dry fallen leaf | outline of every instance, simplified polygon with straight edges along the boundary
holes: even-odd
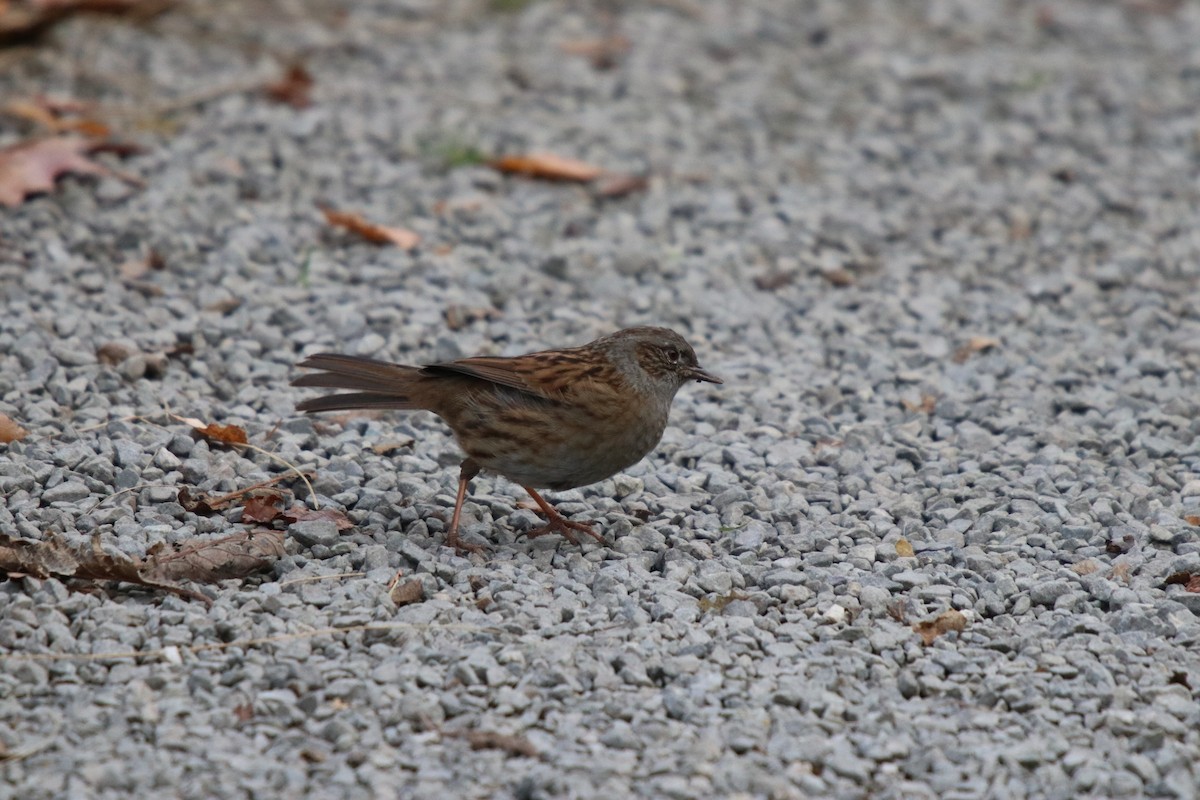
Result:
[[[269,495],[249,498],[243,507],[241,521],[265,525],[273,522],[282,515],[282,511],[276,506],[283,498],[278,494]]]
[[[88,137],[102,138],[109,136],[111,131],[107,125],[93,118],[80,116],[81,104],[59,101],[53,101],[43,97],[31,99],[18,99],[10,101],[3,107],[3,111],[9,115],[30,121],[53,133],[75,132]]]
[[[118,15],[130,13],[145,16],[161,12],[173,4],[167,0],[34,0],[22,3],[0,2],[0,46],[9,45],[35,38],[55,24],[73,15],[86,12]]]
[[[967,619],[961,612],[951,609],[930,620],[919,621],[913,624],[913,628],[921,637],[924,645],[928,646],[932,644],[934,640],[944,633],[955,631],[960,632],[964,630],[967,624]]]
[[[409,448],[415,443],[415,439],[409,438],[407,439],[394,441],[382,442],[373,445],[371,449],[378,455],[387,455],[395,450]]]
[[[171,578],[154,574],[153,569],[147,570],[147,563],[123,554],[112,555],[102,550],[98,538],[93,539],[90,548],[74,548],[68,546],[55,536],[43,541],[13,538],[0,533],[0,572],[15,575],[49,578],[126,582],[165,591],[210,604],[210,599],[200,593],[177,584]]]
[[[152,580],[172,584],[178,581],[210,582],[243,577],[268,568],[285,554],[285,535],[283,531],[257,529],[213,540],[201,541],[172,552],[155,554],[146,558],[140,568],[140,574]]]
[[[999,339],[993,337],[979,336],[975,336],[970,338],[967,342],[956,350],[953,356],[954,363],[963,363],[976,353],[999,347],[1001,343]]]
[[[1184,515],[1184,521],[1191,525],[1196,526],[1200,526],[1200,515]]]
[[[896,554],[900,557],[914,557],[915,553],[914,549],[909,541],[905,538],[901,537],[897,541],[895,545]]]
[[[523,175],[529,177],[549,180],[575,182],[589,182],[604,174],[604,170],[585,162],[555,155],[550,153],[541,152],[501,157],[489,162],[490,166],[503,173]]]
[[[1092,559],[1086,559],[1073,565],[1071,569],[1079,575],[1084,576],[1091,574],[1099,570],[1100,566],[1096,560]]]
[[[228,444],[237,445],[249,444],[246,432],[238,426],[215,423],[210,423],[202,427],[196,429],[198,434],[211,441]]]
[[[420,236],[414,232],[405,228],[381,226],[369,222],[359,215],[335,210],[327,207],[319,207],[328,223],[334,226],[344,228],[374,244],[393,244],[408,251],[415,248],[420,244]]]
[[[315,81],[305,67],[299,64],[292,64],[280,79],[265,86],[264,91],[268,97],[278,102],[287,104],[298,110],[312,106],[311,91]]]
[[[68,173],[98,175],[116,175],[112,170],[85,157],[100,147],[97,141],[80,137],[68,136],[22,142],[0,150],[0,204],[15,208],[29,195],[53,190],[57,178]]]
[[[21,440],[27,436],[27,431],[5,414],[0,413],[0,444],[5,444]]]
[[[332,509],[313,510],[301,505],[296,505],[281,513],[282,518],[290,524],[303,521],[320,520],[333,521],[340,532],[354,527],[354,523],[342,512]]]

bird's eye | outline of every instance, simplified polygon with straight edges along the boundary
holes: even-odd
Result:
[[[668,348],[666,351],[666,356],[668,360],[672,363],[679,363],[681,356],[680,350],[673,348]]]

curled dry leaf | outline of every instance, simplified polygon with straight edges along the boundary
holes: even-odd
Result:
[[[290,524],[303,521],[320,520],[332,521],[340,532],[354,527],[353,522],[342,512],[332,509],[313,510],[301,505],[294,505],[293,507],[281,513],[281,517]]]
[[[210,599],[200,593],[177,584],[171,578],[155,574],[153,567],[147,569],[147,562],[121,554],[113,555],[102,550],[98,539],[93,539],[90,548],[72,548],[55,536],[45,541],[13,538],[0,533],[0,571],[8,574],[48,578],[125,582],[165,591],[210,604]]]
[[[377,443],[370,448],[378,455],[387,455],[397,450],[411,447],[416,442],[411,437],[407,439]]]
[[[27,435],[27,431],[5,414],[0,413],[0,444],[5,444],[24,439]]]
[[[172,4],[166,0],[28,0],[24,2],[0,2],[0,46],[11,45],[34,38],[62,20],[80,13],[101,13],[117,15],[131,13],[148,15],[162,11]]]
[[[224,425],[216,423],[211,423],[197,430],[198,433],[208,440],[233,445],[241,445],[248,444],[247,434],[242,428],[232,425]]]
[[[995,348],[1000,346],[1001,342],[998,338],[983,336],[975,336],[970,338],[967,342],[956,350],[953,356],[954,363],[963,363],[969,359],[973,354]]]
[[[902,537],[896,541],[895,548],[898,557],[914,557],[915,553],[914,549],[909,541],[905,538]]]
[[[319,207],[330,225],[343,228],[374,244],[393,244],[407,251],[416,248],[420,242],[420,236],[414,232],[405,228],[381,226],[367,221],[359,215],[335,210],[324,206]]]
[[[249,498],[242,509],[241,521],[266,525],[272,523],[282,515],[283,511],[276,506],[283,498],[278,494],[267,495]]]
[[[141,568],[141,574],[153,580],[168,583],[180,581],[209,582],[243,577],[270,568],[285,552],[285,536],[283,531],[256,529],[217,539],[198,542],[172,552],[158,553],[148,557]]]
[[[291,64],[280,79],[265,86],[263,91],[271,99],[281,103],[285,103],[297,109],[307,108],[312,105],[311,92],[314,83],[314,79],[305,67],[299,64]]]
[[[0,204],[14,208],[30,195],[53,190],[57,178],[68,173],[96,175],[116,175],[112,170],[85,157],[100,147],[96,140],[69,136],[22,142],[0,150]]]
[[[80,104],[65,102],[56,102],[45,98],[39,97],[32,99],[17,99],[6,103],[2,110],[11,116],[27,120],[40,126],[52,133],[61,133],[74,132],[85,136],[102,138],[108,136],[111,132],[107,125],[95,119],[79,116]]]
[[[967,618],[960,612],[951,608],[931,620],[924,620],[913,624],[913,630],[921,636],[924,645],[929,646],[941,635],[952,631],[962,632],[967,624]]]
[[[589,182],[605,174],[603,169],[582,161],[543,152],[528,153],[530,154],[505,156],[489,162],[491,167],[503,173],[516,174],[539,179],[570,182]]]

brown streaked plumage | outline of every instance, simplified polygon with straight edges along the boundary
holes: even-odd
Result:
[[[344,389],[352,391],[302,401],[296,409],[307,412],[359,409],[422,409],[434,412],[448,424],[467,457],[462,463],[456,502],[447,537],[448,546],[477,552],[481,547],[462,543],[458,536],[459,519],[470,481],[482,470],[496,473],[524,487],[548,519],[548,524],[529,533],[532,537],[556,531],[575,544],[574,530],[604,541],[589,525],[566,520],[535,489],[565,490],[598,482],[639,461],[657,445],[665,428],[672,400],[680,387],[688,381],[723,382],[699,367],[693,348],[678,334],[666,328],[640,327],[622,330],[578,347],[538,352],[510,358],[482,356],[417,367],[353,356],[324,353],[308,357],[297,366],[318,370],[292,381],[294,386]]]

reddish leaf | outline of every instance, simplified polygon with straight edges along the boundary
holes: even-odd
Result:
[[[574,182],[589,182],[604,174],[603,170],[585,162],[542,152],[507,156],[493,160],[489,165],[501,172],[548,180]]]
[[[374,244],[393,244],[405,250],[415,249],[420,242],[420,236],[414,232],[404,228],[381,226],[369,222],[359,215],[335,210],[327,207],[319,207],[328,223],[334,226],[344,228]]]
[[[0,2],[0,46],[17,43],[38,36],[51,26],[68,17],[83,12],[118,14],[134,12],[149,14],[164,10],[172,4],[167,0],[35,0],[15,7],[7,2]]]
[[[1200,574],[1192,576],[1185,586],[1185,590],[1190,593],[1200,593]]]
[[[265,94],[270,98],[278,102],[287,104],[297,109],[308,108],[312,103],[310,94],[314,81],[310,73],[300,64],[292,64],[279,80],[271,83],[264,87]]]
[[[115,174],[106,167],[88,159],[84,155],[95,151],[99,145],[96,141],[79,137],[60,137],[28,141],[0,150],[0,204],[15,208],[29,195],[53,190],[57,178],[68,173],[99,175]]]
[[[276,505],[283,498],[276,494],[250,498],[243,507],[241,518],[243,522],[251,522],[266,525],[271,523],[282,515],[282,511]]]
[[[947,632],[956,631],[960,632],[964,630],[967,624],[967,619],[961,612],[951,609],[930,620],[926,620],[915,623],[912,627],[921,637],[924,645],[928,646],[932,644],[935,639]]]
[[[21,440],[27,436],[27,431],[5,414],[0,413],[0,444],[5,444]]]
[[[232,425],[224,425],[216,423],[210,423],[202,428],[197,429],[198,433],[209,440],[232,445],[243,445],[248,443],[247,433],[242,428]]]

